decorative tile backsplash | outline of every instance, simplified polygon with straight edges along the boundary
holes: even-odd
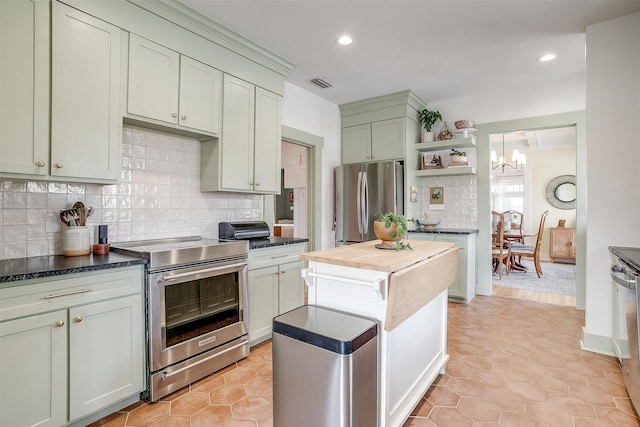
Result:
[[[47,232],[46,224],[49,214],[55,214],[59,227],[64,227],[58,218],[58,211],[69,208],[78,200],[94,208],[94,213],[86,222],[93,234],[95,226],[102,224],[109,225],[109,242],[193,235],[217,238],[217,225],[220,221],[259,220],[263,218],[264,196],[216,192],[200,193],[200,142],[195,139],[126,126],[123,131],[122,160],[122,178],[118,184],[106,185],[14,180],[0,180],[0,259],[62,254],[62,232]]]
[[[437,218],[441,219],[439,226],[441,228],[478,228],[478,216],[477,212],[478,200],[478,194],[477,177],[474,175],[463,175],[459,176],[455,176],[432,178],[421,178],[419,181],[419,190],[418,203],[420,203],[422,213],[426,213],[432,218]],[[430,187],[444,187],[444,210],[429,210]]]

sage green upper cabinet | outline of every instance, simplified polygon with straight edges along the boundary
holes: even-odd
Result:
[[[213,139],[202,142],[201,191],[223,191],[246,192],[265,194],[278,194],[280,190],[280,181],[281,97],[238,78],[225,74],[223,93],[223,123],[220,140]]]
[[[281,186],[281,116],[281,97],[261,88],[256,86],[255,101],[255,136],[254,159],[254,190],[261,193],[279,194]]]
[[[218,135],[220,131],[220,116],[222,96],[222,73],[218,70],[131,33],[129,48],[129,77],[127,111],[129,115],[140,116],[142,120],[146,119],[173,127],[185,128],[205,135]]]
[[[20,0],[18,1],[0,1],[0,172],[44,176],[48,175],[49,165],[49,93],[50,89],[49,54],[50,29],[49,18],[49,1]]]
[[[117,180],[120,176],[121,164],[122,116],[120,110],[120,90],[121,29],[58,2],[52,2],[52,64],[51,161],[50,176],[104,180]]]
[[[405,118],[395,118],[354,126],[346,127],[342,129],[342,162],[343,164],[381,161],[403,159],[405,155],[406,134],[405,129]]]

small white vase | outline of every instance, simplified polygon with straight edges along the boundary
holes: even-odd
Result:
[[[458,163],[466,163],[467,161],[467,157],[465,156],[455,155],[451,155],[451,162]]]
[[[431,131],[429,132],[422,128],[421,139],[422,142],[430,142],[434,141],[434,132]]]

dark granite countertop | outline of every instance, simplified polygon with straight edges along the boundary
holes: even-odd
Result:
[[[636,270],[636,272],[640,273],[640,248],[611,246],[609,248],[611,253],[617,256]]]
[[[55,276],[97,270],[118,268],[135,265],[142,265],[146,263],[145,259],[138,258],[112,252],[106,255],[89,255],[69,257],[61,256],[45,256],[0,260],[0,287],[8,287],[15,286],[17,281]]]
[[[310,240],[306,238],[284,237],[277,236],[273,236],[266,239],[255,240],[251,240],[249,247],[251,249],[265,248],[270,247],[288,245],[293,244],[304,243]]]
[[[461,235],[474,234],[478,234],[478,229],[469,229],[447,228],[436,228],[432,230],[425,230],[421,228],[413,230],[409,230],[409,233],[421,233],[442,234],[456,234]]]

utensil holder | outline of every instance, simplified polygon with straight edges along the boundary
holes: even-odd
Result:
[[[68,227],[63,232],[63,256],[75,256],[86,255],[90,253],[90,233],[86,226],[79,226],[75,227]]]

